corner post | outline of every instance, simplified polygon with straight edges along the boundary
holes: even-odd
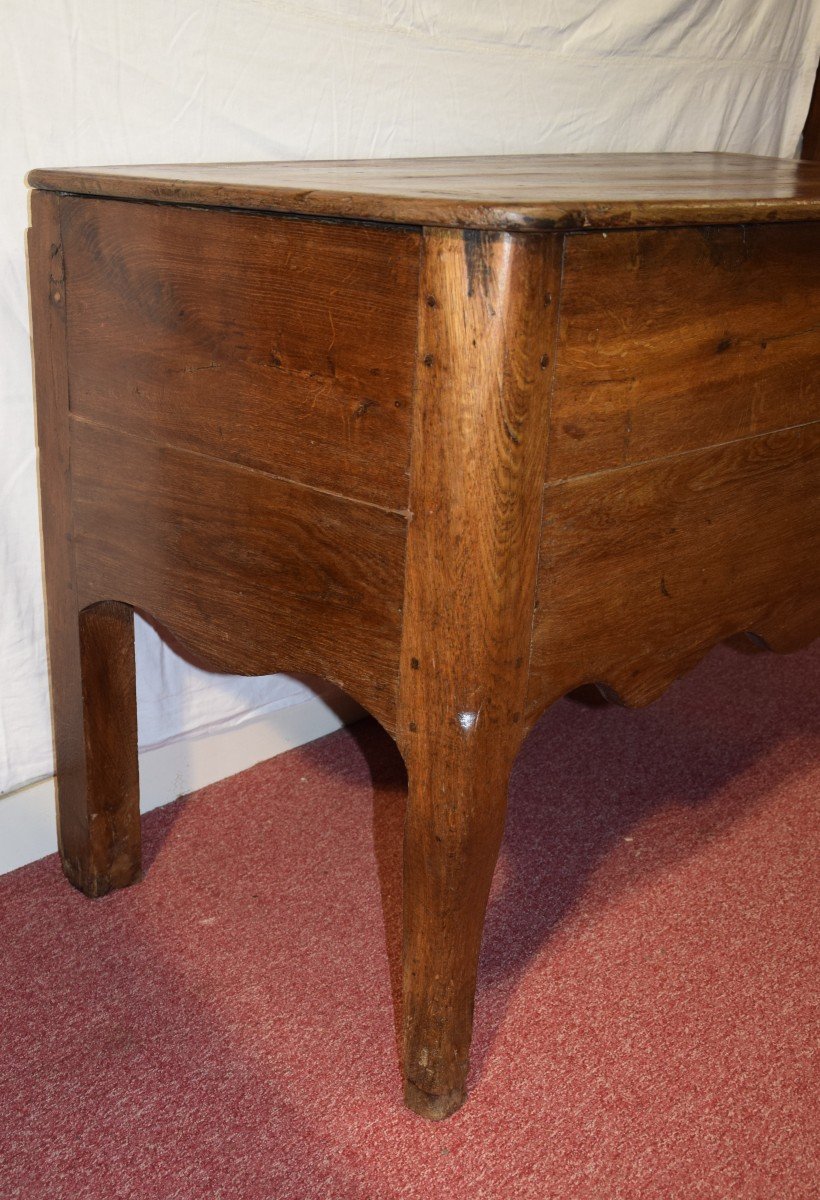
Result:
[[[35,190],[31,195],[32,223],[28,236],[29,267],[37,413],[37,431],[45,575],[47,635],[57,781],[58,841],[63,870],[72,884],[91,897],[136,881],[140,872],[140,842],[133,611],[122,603],[105,602],[80,611],[74,558],[71,487],[69,389],[66,344],[66,287],[60,226],[59,194]]]
[[[404,853],[404,1063],[406,1104],[422,1115],[441,1119],[464,1102],[477,966],[486,904],[503,830],[509,772],[522,737],[541,519],[562,240],[561,236],[434,228],[426,231],[420,289],[419,347],[412,436],[411,487],[397,733],[410,777]]]

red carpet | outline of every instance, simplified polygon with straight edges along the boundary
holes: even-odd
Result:
[[[155,812],[145,822],[149,873],[140,886],[93,903],[70,890],[53,857],[0,879],[0,1196],[5,1200],[346,1200],[533,1197],[539,1200],[807,1200],[820,1195],[818,1020],[818,844],[820,840],[820,647],[796,656],[741,655],[722,647],[652,708],[635,712],[561,702],[546,715],[524,748],[514,776],[508,830],[489,915],[478,995],[471,1099],[450,1122],[429,1125],[401,1107],[391,980],[396,982],[403,769],[390,740],[371,722],[331,736]]]

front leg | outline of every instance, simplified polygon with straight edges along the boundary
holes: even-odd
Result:
[[[404,877],[404,1037],[406,1101],[417,1112],[436,1119],[450,1115],[464,1100],[477,965],[485,908],[503,829],[508,773],[522,737],[546,453],[547,411],[553,351],[560,238],[549,235],[521,235],[430,229],[425,233],[419,321],[418,378],[414,403],[411,484],[397,730],[410,784],[405,836]]]
[[[404,847],[404,902],[403,997],[405,1101],[415,1112],[437,1120],[451,1115],[465,1099],[477,969],[486,905],[501,840],[506,808],[509,752],[518,740],[501,729],[488,735],[474,714],[449,715],[443,728],[430,730],[417,746],[408,765],[409,791]]]

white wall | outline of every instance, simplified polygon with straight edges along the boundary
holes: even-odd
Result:
[[[0,793],[53,772],[44,643],[24,254],[25,172],[33,166],[243,159],[647,149],[722,149],[791,156],[796,150],[820,49],[820,3],[813,0],[340,0],[34,0],[2,0],[0,43],[0,568]],[[188,733],[227,726],[310,697],[303,683],[283,677],[250,680],[204,674],[182,663],[140,624],[138,642],[140,740],[148,748]]]

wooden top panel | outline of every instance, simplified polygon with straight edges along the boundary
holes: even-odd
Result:
[[[820,220],[820,163],[715,153],[684,154],[546,155],[487,157],[395,159],[325,162],[285,162],[114,167],[32,171],[27,178],[32,187],[97,196],[424,225],[506,229],[599,228],[711,223]]]

